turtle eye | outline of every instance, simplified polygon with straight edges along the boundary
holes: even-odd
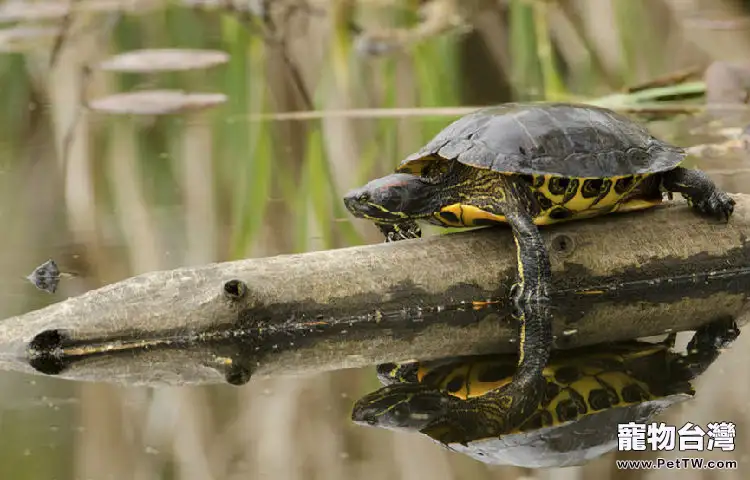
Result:
[[[358,201],[362,203],[366,202],[370,200],[370,195],[367,193],[361,193],[357,198]]]

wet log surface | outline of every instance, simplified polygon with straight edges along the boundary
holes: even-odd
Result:
[[[245,383],[253,375],[297,374],[368,365],[380,362],[514,351],[516,331],[506,296],[515,278],[515,249],[509,229],[500,227],[393,243],[238,261],[145,274],[0,322],[0,369],[57,375],[65,378],[135,384]],[[645,212],[622,214],[542,228],[542,233],[550,250],[555,290],[555,348],[566,348],[692,329],[723,316],[738,316],[743,310],[750,280],[750,196],[736,195],[737,207],[728,225],[697,215],[682,202],[672,202]]]

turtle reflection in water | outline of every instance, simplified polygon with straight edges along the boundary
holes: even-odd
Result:
[[[460,357],[429,362],[387,363],[378,366],[378,376],[384,387],[359,399],[353,408],[352,420],[358,424],[423,433],[453,450],[464,453],[485,463],[540,468],[580,465],[611,451],[617,446],[617,424],[632,422],[643,423],[670,406],[695,396],[691,380],[704,371],[740,333],[733,319],[720,319],[697,330],[684,354],[673,352],[674,334],[659,344],[636,340],[566,351],[556,351],[543,373],[546,385],[542,399],[528,419],[516,428],[504,429],[501,417],[504,409],[502,387],[510,382],[515,368],[515,355]]]
[[[495,406],[508,429],[524,422],[543,396],[544,380],[541,374],[552,350],[551,271],[548,249],[538,227],[569,220],[584,219],[620,212],[643,210],[660,204],[663,193],[681,193],[696,212],[726,221],[732,216],[735,202],[702,172],[680,166],[687,154],[684,150],[653,137],[644,127],[607,109],[583,105],[552,103],[509,104],[483,109],[463,117],[449,125],[418,151],[405,158],[393,173],[374,180],[346,195],[343,202],[352,215],[374,222],[389,242],[421,236],[418,220],[446,227],[472,227],[509,224],[515,241],[517,258],[517,279],[511,290],[518,330],[519,357],[515,378],[504,387],[505,400]],[[477,255],[489,254],[480,250]]]

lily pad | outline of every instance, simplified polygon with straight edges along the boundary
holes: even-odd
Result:
[[[88,107],[95,111],[113,114],[138,115],[161,115],[185,113],[210,108],[224,103],[228,100],[226,95],[218,93],[192,93],[179,90],[145,90],[136,92],[120,93],[90,101]]]
[[[103,70],[119,72],[138,72],[142,73],[162,71],[179,71],[209,68],[229,62],[229,55],[225,52],[213,50],[181,49],[142,49],[116,55],[100,63],[99,68]]]

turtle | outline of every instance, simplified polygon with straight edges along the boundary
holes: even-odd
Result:
[[[466,454],[484,463],[532,468],[547,468],[581,465],[615,449],[618,444],[618,425],[630,423],[643,424],[669,407],[694,397],[695,393],[691,381],[704,372],[724,349],[740,335],[734,318],[724,316],[696,330],[685,355],[673,351],[675,333],[658,343],[634,340],[554,352],[544,372],[544,394],[532,413],[517,427],[506,429],[501,418],[505,400],[500,390],[511,382],[515,366],[515,355],[501,354],[452,358],[425,362],[385,363],[377,367],[378,375],[384,386],[355,402],[351,418],[356,424],[423,433],[451,450]]]
[[[596,217],[610,213],[642,210],[661,204],[664,194],[681,193],[696,212],[728,222],[734,210],[734,199],[718,188],[704,172],[679,166],[686,156],[685,150],[654,137],[644,126],[608,109],[589,105],[565,103],[512,103],[477,110],[451,123],[419,150],[403,159],[394,173],[375,179],[345,194],[343,202],[353,216],[373,221],[388,242],[422,237],[418,222],[423,221],[441,226],[461,228],[509,224],[514,238],[517,256],[517,279],[510,289],[509,296],[518,328],[519,363],[513,381],[504,388],[505,401],[498,404],[509,427],[515,426],[535,408],[543,392],[544,382],[541,374],[552,350],[551,273],[549,254],[539,227],[564,221]]]

